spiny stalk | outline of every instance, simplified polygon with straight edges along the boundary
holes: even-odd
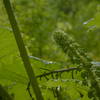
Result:
[[[70,36],[68,34],[61,30],[58,31],[55,31],[54,34],[54,38],[57,44],[61,47],[65,54],[66,53],[68,55],[70,59],[73,64],[77,64],[79,66],[88,73],[88,79],[90,80],[91,84],[91,86],[94,90],[94,95],[93,93],[92,97],[95,97],[95,94],[98,99],[99,97],[99,100],[100,100],[100,94],[99,96],[100,92],[100,86],[93,71],[91,69],[92,65],[91,61],[93,60],[88,56],[87,55],[83,48],[81,48],[79,44],[75,42],[75,40]]]

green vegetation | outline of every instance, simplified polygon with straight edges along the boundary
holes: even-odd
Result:
[[[99,44],[100,38],[100,1],[96,0],[43,0],[39,1],[37,0],[1,0],[0,3],[0,100],[59,100],[100,100],[100,42]],[[12,2],[10,6],[9,1]]]

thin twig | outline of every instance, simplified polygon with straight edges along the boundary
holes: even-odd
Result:
[[[58,73],[66,72],[74,70],[79,70],[79,68],[74,67],[70,67],[72,68],[63,69],[51,71],[40,75],[37,75],[36,78],[43,77],[51,74]]]

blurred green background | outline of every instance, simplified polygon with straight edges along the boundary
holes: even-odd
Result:
[[[32,60],[31,58],[31,62],[34,70],[37,76],[38,75],[40,74],[44,71],[39,69],[42,68],[46,68],[51,70],[55,70],[61,68],[66,68],[65,61],[66,63],[68,59],[62,51],[58,47],[55,42],[53,38],[53,32],[58,29],[64,30],[64,31],[73,36],[78,43],[87,51],[91,58],[95,61],[100,61],[100,7],[100,1],[98,0],[10,0],[12,5],[13,10],[15,14],[24,42],[27,49],[27,51],[30,56],[34,56],[50,61],[60,62],[60,64],[45,64],[34,59]],[[2,0],[0,0],[0,84],[2,84],[9,92],[14,94],[15,96],[14,95],[15,100],[31,100],[30,96],[26,90],[28,79],[24,69],[23,64],[19,55],[18,49],[15,40],[13,36],[12,31]],[[65,96],[63,100],[93,100],[88,98],[86,91],[87,87],[81,86],[76,84],[72,82],[65,82],[64,84],[60,82],[55,83],[51,81],[49,82],[44,79],[41,81],[39,81],[40,85],[45,86],[43,85],[49,84],[45,87],[49,87],[44,90],[42,90],[45,100],[54,100],[58,99],[54,97],[52,92],[50,90],[48,93],[48,88],[53,86],[57,86],[62,84],[63,86],[68,87],[67,89],[69,92],[64,95],[65,91],[65,89],[63,95]],[[64,73],[65,78],[71,79],[70,78],[70,73]],[[84,95],[84,97],[80,99],[80,93],[76,91],[82,91]],[[76,93],[76,95],[73,94]]]

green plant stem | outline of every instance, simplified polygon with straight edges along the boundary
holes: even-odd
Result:
[[[35,77],[35,75],[29,60],[28,55],[26,49],[24,45],[23,38],[22,40],[21,34],[19,28],[17,24],[17,22],[14,15],[11,5],[9,0],[3,0],[4,5],[6,9],[6,11],[8,15],[9,20],[12,27],[14,36],[15,36],[15,41],[16,39],[17,44],[20,54],[21,57],[23,61],[24,65],[26,71],[30,81],[31,81],[32,88],[35,94],[37,100],[43,100],[42,94],[38,85],[38,83]]]

